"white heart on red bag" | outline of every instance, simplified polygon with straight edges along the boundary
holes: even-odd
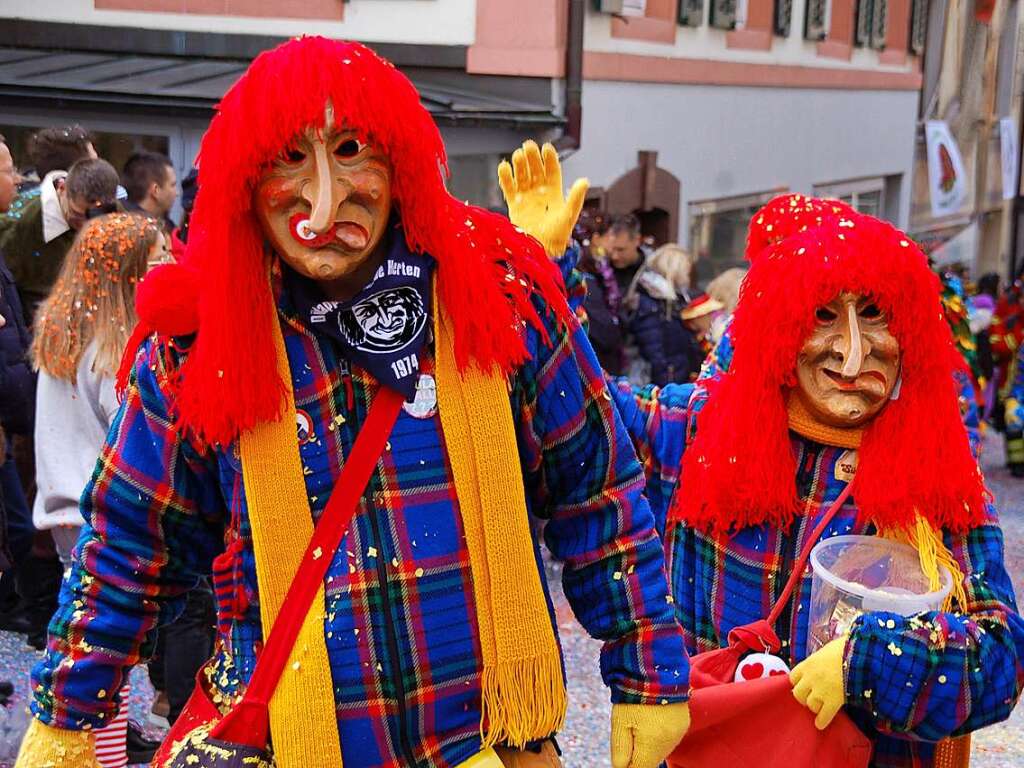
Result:
[[[745,657],[738,665],[734,677],[734,682],[742,682],[769,677],[782,674],[788,674],[790,670],[786,663],[779,657],[766,653],[754,653]]]

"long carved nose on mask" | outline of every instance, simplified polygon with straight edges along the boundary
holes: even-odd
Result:
[[[845,378],[852,378],[858,375],[863,365],[863,347],[856,305],[852,302],[847,304],[846,308],[848,320],[842,343],[842,350],[844,360],[841,373]]]
[[[342,201],[341,190],[336,188],[333,182],[327,148],[323,142],[318,142],[314,148],[315,168],[315,176],[309,187],[309,201],[311,208],[309,223],[309,229],[318,234],[327,232],[334,223],[338,207]]]

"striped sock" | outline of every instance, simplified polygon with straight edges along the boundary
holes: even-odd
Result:
[[[96,753],[97,759],[102,768],[125,768],[128,764],[126,749],[126,742],[128,719],[128,701],[130,693],[130,683],[126,682],[122,688],[120,695],[121,704],[117,716],[109,725],[96,731]]]

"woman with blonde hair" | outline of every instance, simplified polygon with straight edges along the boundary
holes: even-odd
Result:
[[[137,284],[146,272],[150,263],[166,259],[168,247],[156,221],[134,214],[116,213],[90,220],[79,233],[67,255],[51,293],[39,307],[30,358],[39,373],[36,398],[35,440],[37,493],[33,510],[33,522],[38,529],[50,529],[63,566],[70,568],[73,558],[72,550],[85,521],[79,509],[79,498],[91,476],[118,406],[114,384],[122,352],[136,322],[134,303]],[[121,688],[121,709],[111,724],[97,732],[97,757],[103,768],[121,768],[129,763],[126,751],[128,684]]]
[[[666,278],[678,297],[686,304],[690,299],[694,261],[691,254],[681,246],[675,243],[668,243],[659,247],[649,258],[648,265],[655,272]]]
[[[631,313],[631,330],[642,353],[639,357],[650,363],[649,380],[655,384],[686,383],[696,375],[703,357],[692,334],[684,325],[679,314],[689,301],[693,262],[689,253],[678,244],[670,243],[661,246],[649,256],[634,277],[624,297],[623,304],[627,312]],[[630,376],[635,383],[647,377],[633,369]]]

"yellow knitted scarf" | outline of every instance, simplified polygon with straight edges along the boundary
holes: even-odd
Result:
[[[485,746],[503,743],[518,747],[562,729],[567,701],[560,656],[534,554],[506,380],[500,371],[458,370],[450,322],[435,297],[436,368],[438,407],[460,508],[469,554],[483,663],[481,733]],[[295,408],[290,371],[279,323],[273,323],[278,372],[287,390],[280,419],[262,425],[240,436],[240,454],[253,538],[263,628],[271,627],[314,529],[295,434]],[[322,587],[310,610],[270,704],[270,723],[277,768],[342,768],[332,680],[324,636],[324,596]]]

